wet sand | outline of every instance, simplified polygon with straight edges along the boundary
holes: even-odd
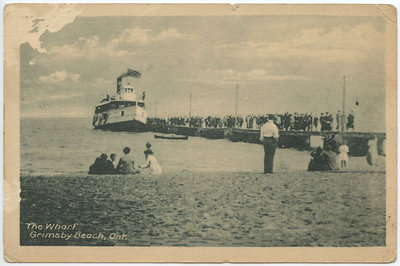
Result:
[[[354,246],[385,246],[385,172],[354,172],[328,173],[299,171],[265,175],[260,173],[194,172],[169,173],[158,176],[139,175],[129,176],[116,175],[112,176],[66,175],[39,176],[21,175],[21,245],[120,245],[143,246],[259,246],[263,247],[302,246],[349,247]],[[101,232],[106,236],[112,233],[127,235],[126,239],[73,239],[30,238],[25,222],[70,224],[78,223],[78,230],[65,230],[72,233],[78,231],[94,234]]]

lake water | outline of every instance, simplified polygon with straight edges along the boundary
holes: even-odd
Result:
[[[121,132],[114,132],[98,130],[94,130],[91,125],[91,118],[30,118],[21,120],[21,173],[38,174],[73,173],[85,173],[100,153],[117,154],[117,159],[126,145],[133,150],[136,165],[144,164],[145,158],[143,153],[147,141],[152,143],[152,149],[164,172],[179,171],[196,171],[262,172],[263,168],[263,147],[257,144],[241,143],[234,143],[226,139],[212,140],[196,137],[189,137],[189,140],[176,140],[154,139],[154,133],[148,132],[143,133]],[[276,160],[275,167],[276,171],[293,171],[306,169],[309,159],[308,153],[289,149],[278,149],[276,153]]]

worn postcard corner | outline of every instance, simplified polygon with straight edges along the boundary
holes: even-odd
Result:
[[[4,258],[10,262],[309,262],[383,263],[395,261],[397,240],[396,195],[397,74],[396,9],[389,5],[262,5],[92,4],[12,4],[5,7],[4,38],[5,104],[4,127],[5,154],[4,195]]]

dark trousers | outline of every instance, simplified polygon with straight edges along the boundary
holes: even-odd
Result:
[[[275,154],[276,146],[277,146],[275,138],[271,137],[266,137],[263,142],[264,148],[264,173],[273,173],[274,156]]]

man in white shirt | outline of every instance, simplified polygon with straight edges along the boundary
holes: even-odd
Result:
[[[267,173],[273,174],[273,169],[274,157],[277,144],[279,136],[279,131],[277,127],[274,123],[273,121],[273,117],[269,116],[267,122],[261,127],[260,134],[260,139],[264,146],[264,174]]]

